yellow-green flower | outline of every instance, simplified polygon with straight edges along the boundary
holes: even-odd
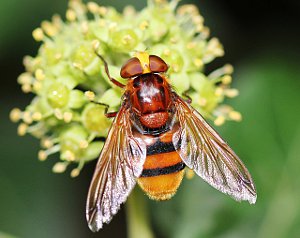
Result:
[[[148,0],[148,6],[138,12],[132,7],[126,7],[121,14],[112,7],[101,6],[94,2],[85,4],[78,0],[71,0],[66,15],[66,22],[56,15],[49,21],[42,22],[40,26],[32,32],[35,40],[42,43],[36,57],[25,56],[24,63],[26,71],[19,76],[18,81],[25,93],[31,92],[35,95],[31,103],[22,111],[16,108],[11,111],[10,117],[13,122],[21,121],[18,128],[19,135],[31,134],[40,139],[42,148],[38,154],[39,160],[45,160],[50,154],[59,153],[60,161],[53,166],[53,172],[64,172],[70,163],[77,163],[78,167],[71,171],[71,176],[77,176],[86,161],[96,159],[102,148],[104,139],[112,122],[104,116],[105,107],[90,102],[91,96],[95,100],[109,105],[109,111],[116,111],[120,107],[122,91],[111,84],[105,73],[103,62],[95,55],[95,50],[104,57],[108,64],[112,76],[121,82],[126,83],[119,75],[119,71],[122,65],[134,52],[147,50],[151,54],[157,55],[164,59],[170,66],[168,73],[171,83],[179,94],[188,93],[193,100],[192,105],[206,117],[214,121],[216,125],[221,125],[227,120],[241,120],[241,115],[230,106],[222,104],[226,97],[232,98],[238,95],[238,90],[230,88],[232,67],[227,65],[209,74],[205,71],[205,66],[216,58],[225,55],[222,46],[217,38],[209,38],[209,30],[204,24],[204,20],[195,5],[184,5],[177,7],[177,0],[166,1]]]

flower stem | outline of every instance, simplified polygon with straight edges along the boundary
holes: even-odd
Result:
[[[136,189],[134,189],[127,201],[126,206],[127,226],[127,230],[128,238],[141,238],[139,237],[148,238],[154,238],[154,235],[151,229],[150,224],[149,217],[149,213],[146,201],[145,202],[145,197],[140,190]]]

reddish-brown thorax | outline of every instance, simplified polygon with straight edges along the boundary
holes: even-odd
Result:
[[[165,126],[169,119],[169,112],[171,104],[171,90],[169,85],[163,74],[168,70],[168,66],[160,57],[143,52],[137,52],[134,57],[130,59],[122,66],[120,74],[122,78],[126,78],[129,80],[126,86],[126,94],[129,98],[131,109],[142,126],[147,129],[157,129]]]
[[[165,125],[169,118],[169,111],[171,104],[171,95],[170,86],[164,77],[160,74],[149,73],[147,74],[143,74],[133,79],[129,80],[127,85],[127,89],[129,93],[129,99],[131,103],[133,111],[139,119],[141,123],[144,127],[153,129],[161,127]]]

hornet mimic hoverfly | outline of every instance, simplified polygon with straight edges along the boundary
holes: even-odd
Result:
[[[89,226],[92,231],[97,231],[102,228],[103,223],[109,223],[121,206],[125,201],[137,182],[141,188],[152,200],[166,200],[171,198],[176,192],[183,178],[185,165],[191,169],[213,187],[229,195],[238,201],[247,200],[252,204],[256,202],[256,191],[254,183],[246,167],[234,152],[218,134],[203,118],[198,112],[194,109],[173,90],[165,74],[169,67],[160,57],[143,52],[139,52],[122,66],[120,74],[122,78],[128,79],[127,84],[122,84],[110,76],[107,64],[101,55],[98,55],[104,63],[106,73],[111,82],[125,90],[121,107],[117,113],[107,113],[107,116],[115,118],[99,158],[89,190],[86,208],[86,215]]]

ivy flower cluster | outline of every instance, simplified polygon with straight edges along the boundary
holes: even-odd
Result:
[[[94,2],[83,3],[79,0],[70,0],[64,21],[59,15],[54,15],[50,21],[43,21],[39,27],[33,31],[33,39],[42,43],[35,57],[27,56],[23,59],[26,71],[19,76],[18,81],[24,93],[31,93],[34,97],[30,104],[22,111],[15,107],[11,112],[10,117],[13,122],[19,122],[18,131],[19,136],[30,134],[40,139],[42,148],[37,155],[40,160],[45,160],[51,155],[57,153],[60,159],[53,167],[53,171],[57,173],[64,172],[70,164],[77,164],[71,171],[72,178],[78,175],[86,162],[97,158],[102,148],[104,139],[107,134],[112,121],[105,117],[105,107],[91,102],[93,100],[109,105],[109,111],[117,111],[121,103],[122,89],[115,86],[110,82],[105,72],[103,63],[96,53],[102,55],[108,63],[111,75],[122,83],[127,83],[119,75],[119,71],[123,63],[137,51],[146,51],[150,54],[158,55],[170,65],[168,75],[171,83],[179,94],[186,92],[191,97],[193,106],[205,117],[214,121],[215,125],[220,126],[227,120],[241,121],[241,114],[230,106],[223,103],[226,97],[232,98],[238,95],[238,91],[230,87],[233,69],[231,65],[226,65],[208,74],[205,73],[205,66],[216,58],[224,55],[224,51],[218,39],[209,37],[209,30],[204,24],[204,20],[195,5],[184,5],[178,6],[178,1],[148,0],[148,5],[140,11],[136,11],[132,6],[126,6],[121,14],[112,7],[101,6]]]

